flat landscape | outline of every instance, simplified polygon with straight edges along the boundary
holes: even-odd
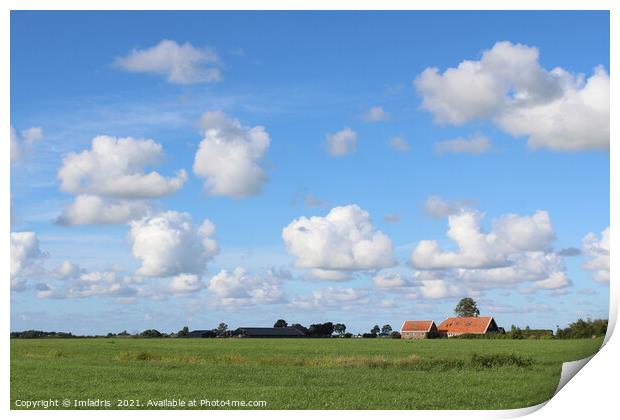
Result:
[[[102,338],[98,339],[65,339],[11,340],[11,407],[16,409],[15,400],[69,399],[73,400],[102,399],[110,400],[113,408],[154,408],[146,405],[149,400],[211,400],[266,401],[266,409],[499,409],[520,408],[544,402],[552,396],[558,384],[562,363],[587,357],[600,349],[603,339],[555,340],[466,340],[452,339],[428,340],[360,339],[165,339]],[[136,400],[140,406],[116,407],[118,400]]]

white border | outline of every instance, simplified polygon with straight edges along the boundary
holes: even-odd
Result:
[[[618,67],[617,47],[619,2],[608,0],[502,0],[476,0],[410,1],[406,3],[395,0],[372,1],[300,0],[294,2],[277,0],[250,1],[244,0],[210,3],[193,0],[166,1],[162,0],[91,0],[87,2],[75,0],[6,0],[1,2],[0,35],[2,65],[0,69],[2,108],[0,123],[7,135],[10,124],[9,110],[10,100],[10,10],[82,10],[86,9],[109,10],[137,10],[144,9],[167,10],[233,10],[237,9],[256,10],[377,10],[439,10],[610,10],[611,31],[610,74]],[[521,410],[487,411],[323,411],[253,411],[249,412],[229,411],[185,411],[181,413],[166,411],[149,411],[148,418],[163,418],[171,416],[195,417],[236,418],[243,414],[257,418],[282,419],[294,416],[300,419],[313,419],[317,415],[336,418],[364,418],[388,415],[395,418],[434,418],[484,419],[515,417],[533,412],[532,418],[540,419],[570,417],[606,418],[617,409],[616,379],[620,375],[619,363],[615,355],[620,353],[620,343],[611,334],[616,324],[618,309],[618,293],[617,280],[610,283],[610,325],[604,348],[594,357],[583,370],[546,404]],[[611,176],[611,248],[615,250],[619,242],[614,228],[620,209],[618,205],[617,172],[611,162],[618,162],[618,148],[616,144],[617,123],[612,117],[610,154]],[[85,418],[110,418],[110,412],[48,411],[10,411],[10,416],[17,418]],[[9,222],[10,149],[9,142],[5,136],[3,160],[0,171],[3,184],[2,205],[2,226],[7,233],[10,229]],[[3,401],[3,408],[9,412],[9,339],[4,339],[0,347],[3,361],[1,365]],[[5,283],[2,317],[5,338],[10,330],[10,294]],[[616,115],[618,88],[611,77],[611,115]],[[2,267],[9,267],[9,241],[5,239],[1,244],[5,263]],[[146,413],[115,411],[114,417],[127,418]],[[617,260],[612,252],[611,265]]]

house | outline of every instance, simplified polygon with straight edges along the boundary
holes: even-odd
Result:
[[[437,328],[440,335],[450,337],[465,334],[476,334],[497,333],[501,332],[492,316],[481,316],[479,317],[451,317],[442,322]]]
[[[183,337],[187,338],[212,338],[216,336],[216,333],[212,330],[194,330],[189,332],[188,332],[186,336]]]
[[[437,335],[437,328],[434,321],[424,320],[405,320],[401,328],[401,339],[417,339],[430,338],[435,335]]]
[[[304,337],[304,333],[293,327],[276,327],[272,328],[268,327],[240,327],[232,334],[237,337],[248,338],[299,338]]]

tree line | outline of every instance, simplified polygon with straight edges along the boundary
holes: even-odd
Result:
[[[304,337],[319,338],[327,338],[331,337],[346,338],[351,338],[355,335],[347,331],[347,326],[343,323],[326,322],[313,324],[307,327],[299,323],[295,323],[289,324],[285,319],[278,319],[273,326],[275,328],[293,328],[300,332]],[[204,330],[200,332],[201,337],[205,338],[216,337],[234,337],[240,335],[240,329],[233,330],[229,330],[227,323],[220,323],[217,327],[211,330]],[[386,337],[391,336],[395,338],[400,338],[400,333],[393,331],[389,324],[385,324],[382,328],[375,324],[367,333],[357,335],[366,338]],[[189,329],[186,325],[174,336],[179,337],[187,337],[191,335]],[[149,331],[148,336],[154,336],[155,333]]]
[[[557,327],[556,331],[548,329],[532,329],[528,326],[522,328],[512,325],[510,331],[499,333],[477,334],[465,334],[451,338],[458,339],[575,339],[605,337],[608,325],[608,319],[579,319],[565,328]],[[351,338],[356,337],[373,338],[389,337],[399,339],[401,334],[397,331],[393,331],[390,325],[386,324],[381,327],[375,325],[366,333],[355,335],[347,331],[346,324],[330,322],[311,324],[308,328],[299,323],[289,324],[284,320],[280,319],[274,324],[274,328],[289,327],[297,329],[306,337],[317,338]],[[163,333],[155,329],[148,329],[139,333],[129,334],[126,330],[118,333],[109,333],[105,335],[75,335],[70,332],[49,332],[37,330],[29,330],[10,333],[10,338],[15,339],[71,338],[101,338],[105,337],[134,338],[184,338],[190,335],[189,327],[185,326],[177,332]],[[238,336],[240,330],[229,330],[227,324],[222,322],[215,328],[204,331],[202,337],[222,338]]]
[[[563,329],[558,326],[555,333],[551,330],[539,329],[531,329],[527,326],[523,329],[512,324],[509,332],[500,327],[500,333],[476,334],[465,334],[454,337],[460,339],[564,339],[601,337],[606,334],[608,323],[607,319],[598,319],[592,320],[588,318],[587,320],[579,319]],[[33,330],[18,332],[11,332],[11,338],[80,338],[113,337],[156,338],[182,338],[194,336],[185,325],[179,332],[163,333],[155,329],[149,329],[136,334],[131,334],[126,331],[118,333],[109,333],[104,336],[79,336],[64,332],[49,332]],[[319,338],[351,338],[355,335],[348,332],[346,324],[329,322],[312,324],[308,327],[298,323],[289,324],[285,319],[278,319],[274,324],[274,328],[283,328],[290,327],[299,331],[304,337]],[[455,314],[459,317],[477,317],[480,313],[476,301],[468,296],[460,300],[454,310]],[[230,330],[225,322],[221,322],[218,326],[210,330],[200,330],[200,338],[222,338],[240,336],[240,329]],[[368,332],[356,335],[356,337],[368,338],[389,337],[398,339],[402,336],[387,323],[381,327],[376,323]]]

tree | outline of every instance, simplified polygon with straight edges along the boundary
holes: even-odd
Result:
[[[332,322],[328,322],[320,324],[312,324],[309,329],[309,335],[313,337],[329,337],[333,334],[334,330],[334,326]]]
[[[139,334],[143,337],[154,338],[158,338],[163,336],[158,330],[152,329],[148,329]]]
[[[381,330],[379,326],[377,325],[375,325],[370,331],[371,334],[375,334],[375,335],[379,334]]]
[[[288,326],[288,324],[285,320],[281,319],[279,319],[275,322],[274,327],[275,328],[284,328]]]
[[[480,313],[476,303],[473,299],[469,297],[464,297],[466,298],[461,299],[457,305],[454,311],[457,316],[462,317],[477,317]]]
[[[514,339],[521,339],[525,338],[521,328],[518,327],[514,325],[511,325],[511,330],[510,337]]]
[[[557,338],[589,338],[599,336],[605,336],[608,324],[608,320],[600,319],[594,320],[588,319],[585,321],[579,318],[576,322],[572,323],[565,329],[557,328],[556,334]]]
[[[388,336],[390,335],[392,331],[392,328],[388,323],[381,328],[381,333],[380,335],[384,336]]]
[[[228,329],[228,325],[227,324],[222,322],[223,323],[220,323],[216,329],[217,336],[220,337],[226,336],[225,335]]]
[[[189,331],[189,330],[188,326],[184,326],[177,334],[178,337],[186,337],[188,335]]]
[[[334,325],[334,332],[341,336],[342,336],[345,334],[346,330],[346,325],[341,323],[337,323],[335,324]]]

